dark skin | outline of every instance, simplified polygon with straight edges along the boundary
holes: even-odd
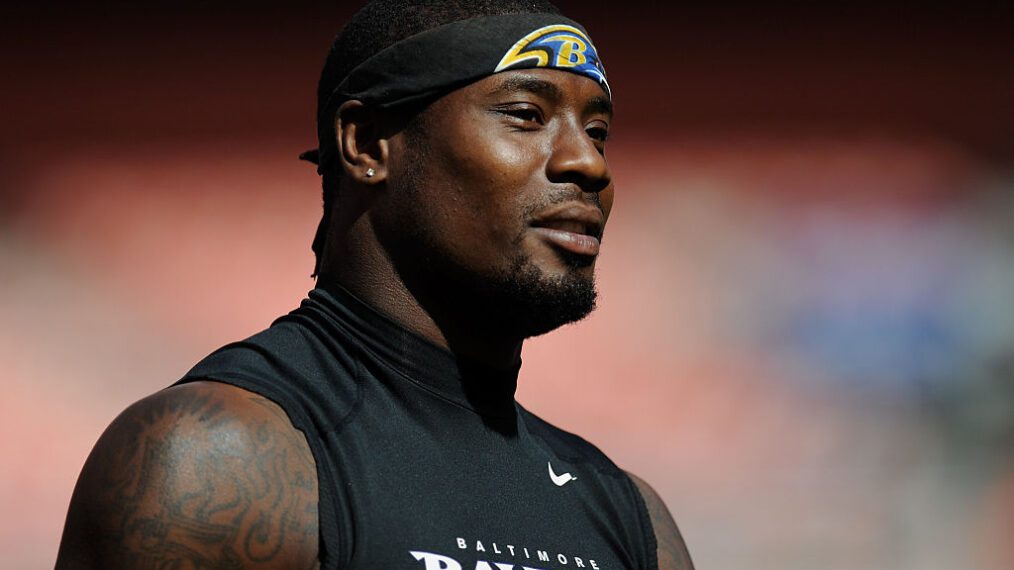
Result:
[[[236,388],[211,382],[192,384],[161,391],[129,407],[107,429],[88,458],[75,489],[56,565],[60,569],[250,568],[255,569],[317,569],[317,481],[314,461],[302,433],[294,429],[280,408],[268,400]]]
[[[494,366],[511,366],[519,357],[524,336],[493,330],[453,295],[440,294],[440,275],[416,273],[410,261],[419,254],[386,237],[404,227],[425,227],[428,247],[479,278],[506,270],[518,258],[548,281],[572,278],[592,280],[598,244],[574,234],[578,222],[586,233],[600,233],[613,203],[613,185],[604,150],[612,113],[602,89],[591,79],[562,71],[530,70],[499,73],[443,96],[417,117],[426,124],[424,142],[390,118],[373,112],[354,100],[339,108],[335,123],[345,184],[331,223],[319,285],[338,284],[428,339],[461,357]],[[129,407],[103,434],[85,465],[73,496],[56,568],[317,568],[318,547],[316,470],[307,441],[275,404],[241,389],[213,382],[198,382],[162,391]],[[649,510],[658,544],[660,570],[693,569],[685,544],[664,503],[647,483],[631,475]],[[422,142],[427,151],[422,162],[416,150]]]

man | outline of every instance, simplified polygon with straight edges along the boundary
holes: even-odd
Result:
[[[536,418],[513,400],[523,340],[584,317],[595,305],[593,270],[614,190],[603,152],[612,116],[611,92],[597,54],[585,31],[547,3],[534,0],[448,0],[419,3],[379,0],[361,9],[336,39],[321,77],[318,107],[319,150],[311,154],[323,176],[325,212],[314,243],[319,282],[300,307],[255,337],[221,348],[196,366],[177,385],[134,404],[112,423],[88,459],[75,490],[57,563],[58,568],[306,568],[446,570],[692,568],[682,540],[661,499],[642,481],[623,472],[591,445]]]

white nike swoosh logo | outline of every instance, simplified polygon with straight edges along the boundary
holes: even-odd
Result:
[[[576,480],[576,477],[571,475],[569,472],[558,475],[554,472],[552,467],[551,462],[547,462],[550,477],[553,483],[558,486],[562,486],[571,481]]]

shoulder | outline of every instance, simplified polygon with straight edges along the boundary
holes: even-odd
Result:
[[[102,435],[88,459],[75,489],[57,562],[57,568],[235,567],[254,568],[315,568],[317,553],[317,479],[313,457],[302,434],[292,426],[284,412],[271,401],[236,387],[212,382],[195,382],[163,390],[132,405],[118,417]]]
[[[644,500],[656,536],[659,570],[693,570],[693,565],[683,538],[668,509],[659,495],[646,481],[631,473],[626,473],[634,483]]]

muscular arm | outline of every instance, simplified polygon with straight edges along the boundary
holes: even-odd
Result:
[[[670,513],[661,498],[647,482],[628,472],[631,480],[635,483],[643,498],[647,507],[655,533],[657,542],[658,566],[659,570],[693,570],[693,565],[684,541]]]
[[[56,564],[57,570],[113,568],[133,569],[176,568],[209,569],[241,568],[262,569],[287,568],[308,569],[317,567],[317,481],[314,461],[305,440],[274,403],[232,386],[202,382],[171,388],[136,403],[119,416],[104,433],[87,460],[74,492]]]

